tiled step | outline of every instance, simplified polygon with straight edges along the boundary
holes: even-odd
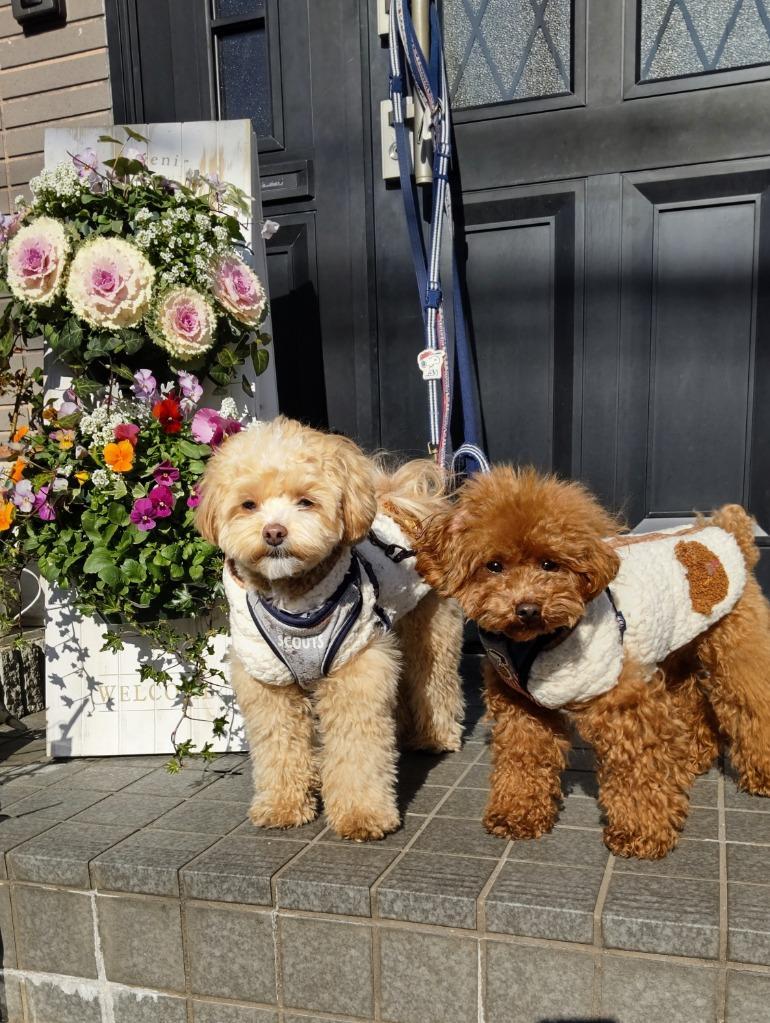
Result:
[[[578,746],[572,751],[559,824],[552,834],[534,842],[509,842],[488,835],[480,824],[490,772],[485,728],[476,715],[463,751],[443,758],[411,753],[402,759],[399,781],[404,827],[378,844],[358,845],[340,842],[322,819],[290,832],[256,831],[246,818],[252,788],[246,758],[228,755],[204,772],[195,765],[171,777],[153,757],[11,765],[0,769],[0,932],[3,948],[5,1017],[16,1023],[324,1023],[379,1020],[395,1023],[538,1023],[548,1020],[690,1023],[767,1023],[770,994],[770,801],[747,796],[716,768],[695,783],[692,810],[678,849],[655,863],[611,858],[604,846],[590,751]]]

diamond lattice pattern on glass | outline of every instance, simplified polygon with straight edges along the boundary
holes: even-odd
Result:
[[[450,93],[454,107],[460,109],[509,101],[561,95],[571,91],[572,69],[571,44],[572,22],[572,0],[443,0],[444,42]]]
[[[770,3],[766,0],[641,0],[639,51],[640,81],[647,81],[704,74],[710,72],[770,63]]]

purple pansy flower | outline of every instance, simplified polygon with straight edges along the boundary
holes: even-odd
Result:
[[[191,425],[191,432],[194,439],[200,443],[205,443],[216,448],[226,437],[238,432],[242,429],[242,424],[237,420],[227,419],[211,408],[204,408],[198,410],[193,418]]]
[[[40,519],[44,521],[53,521],[56,517],[56,513],[54,507],[48,500],[49,486],[45,484],[38,492],[35,497],[34,509]]]
[[[193,488],[186,502],[188,508],[194,509],[199,505],[201,498],[197,483]]]
[[[22,218],[22,212],[6,214],[0,214],[0,244],[4,244],[12,238],[19,226]]]
[[[12,499],[14,505],[23,513],[31,513],[35,506],[35,495],[33,490],[31,481],[23,479],[16,484]]]
[[[138,399],[146,401],[153,401],[157,392],[157,382],[151,371],[147,369],[140,369],[134,375],[134,383],[131,387],[131,390]]]
[[[153,505],[155,518],[164,518],[170,516],[172,513],[175,501],[175,497],[169,487],[162,485],[158,485],[151,489],[148,496]]]
[[[180,479],[180,472],[170,461],[166,460],[155,467],[153,471],[153,477],[156,483],[169,487]]]
[[[80,179],[85,182],[92,191],[99,191],[103,188],[106,169],[93,149],[89,147],[74,155],[72,159]]]
[[[156,525],[156,509],[154,503],[149,497],[136,499],[130,513],[130,520],[140,531],[147,532],[151,531]]]
[[[185,371],[181,371],[178,375],[179,384],[181,395],[180,405],[184,414],[188,415],[193,412],[198,402],[203,394],[203,388],[200,384],[198,378],[194,375]]]

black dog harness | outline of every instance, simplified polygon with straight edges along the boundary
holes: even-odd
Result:
[[[513,641],[503,633],[486,631],[479,626],[478,633],[484,651],[498,675],[514,690],[532,700],[528,688],[530,672],[538,655],[545,650],[554,648],[574,630],[564,627],[547,634],[540,635],[531,640],[519,642]],[[609,588],[606,593],[612,607],[622,639],[626,630],[626,622],[622,613],[618,610]]]

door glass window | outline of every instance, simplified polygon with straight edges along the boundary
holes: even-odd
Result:
[[[212,28],[214,33],[220,117],[230,119],[250,118],[256,134],[261,138],[274,136],[274,119],[266,4],[257,0],[215,0]]]
[[[572,91],[572,0],[443,0],[444,41],[449,85],[453,106],[457,109],[567,94]]]
[[[770,3],[766,0],[640,0],[639,79],[645,81],[691,76],[770,63]]]

